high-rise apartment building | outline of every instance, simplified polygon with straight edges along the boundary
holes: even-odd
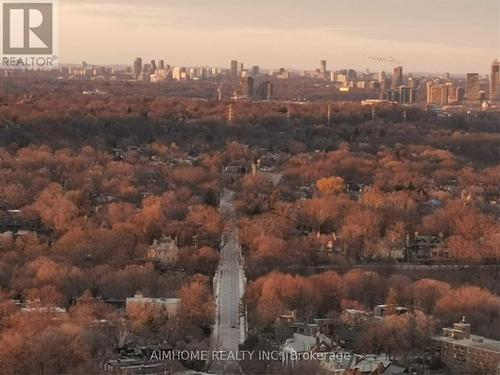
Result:
[[[172,78],[179,81],[182,80],[186,80],[188,77],[188,72],[186,67],[174,67],[172,73]]]
[[[465,95],[467,100],[470,100],[475,101],[480,100],[479,74],[477,73],[467,73],[466,86]]]
[[[496,59],[492,62],[491,68],[490,81],[489,95],[489,99],[492,101],[500,101],[500,60]]]
[[[442,105],[447,105],[448,103],[449,92],[450,86],[445,84],[436,84],[428,81],[427,86],[427,104]]]
[[[164,60],[162,59],[160,59],[158,63],[158,69],[162,70],[166,68],[165,67]]]

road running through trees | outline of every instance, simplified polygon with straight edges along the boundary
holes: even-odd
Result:
[[[234,206],[234,192],[229,190],[225,189],[221,197],[220,210],[224,218],[225,226],[223,237],[223,246],[221,250],[219,265],[214,280],[214,287],[216,298],[216,319],[212,339],[212,349],[229,352],[236,354],[239,344],[244,341],[246,331],[244,313],[241,308],[241,300],[245,287],[245,278],[243,268],[243,261],[239,239],[236,213]],[[211,367],[211,372],[218,374],[241,374],[237,361],[215,361]]]

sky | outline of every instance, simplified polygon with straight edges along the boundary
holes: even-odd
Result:
[[[319,67],[320,59],[326,59],[330,70],[348,68],[391,71],[398,60],[408,72],[460,73],[471,72],[487,73],[492,60],[500,56],[500,0],[228,0],[58,0],[59,26],[59,61],[63,63],[78,63],[84,60],[90,64],[131,64],[134,58],[140,56],[145,60],[160,59],[171,65],[228,67],[231,59],[244,62],[247,67],[258,65],[264,68],[278,68],[313,69]],[[393,58],[393,61],[376,61],[373,57]]]

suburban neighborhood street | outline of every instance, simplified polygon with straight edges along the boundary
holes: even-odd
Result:
[[[213,334],[213,350],[217,350],[229,352],[236,354],[238,346],[244,335],[244,330],[240,323],[239,305],[244,291],[244,278],[242,264],[242,257],[238,234],[236,215],[233,203],[234,192],[225,189],[221,199],[220,209],[224,217],[226,227],[223,236],[223,244],[219,266],[215,276],[217,312],[216,321]],[[222,374],[240,374],[239,366],[236,361],[215,361],[212,366],[213,373]]]

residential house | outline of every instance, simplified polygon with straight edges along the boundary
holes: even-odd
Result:
[[[296,311],[292,310],[291,311],[287,311],[280,315],[276,318],[276,323],[279,324],[279,323],[286,324],[290,324],[296,321]]]
[[[343,355],[339,358],[336,356],[328,356],[323,359],[320,364],[321,368],[329,374],[334,375],[344,375],[349,368],[355,363],[354,355],[347,356]]]
[[[163,236],[159,241],[155,239],[152,245],[148,250],[148,259],[157,261],[164,264],[174,264],[178,261],[179,253],[179,249],[177,245],[176,241],[169,236]]]
[[[441,232],[439,236],[429,235],[423,235],[415,232],[414,238],[410,245],[410,249],[414,258],[418,260],[423,260],[427,259],[438,260],[449,259],[449,252],[445,244],[443,235]]]
[[[294,333],[292,338],[287,339],[281,348],[282,360],[284,365],[293,367],[306,353],[323,353],[330,352],[338,346],[329,338],[326,335],[322,334],[318,331],[314,336],[300,334],[298,333]]]
[[[265,172],[259,172],[258,174],[263,177],[266,181],[270,182],[275,187],[279,185],[283,177],[283,174],[281,173]]]
[[[319,332],[319,325],[315,323],[295,322],[290,324],[290,327],[293,333],[296,333],[309,336],[314,336],[314,335],[318,330]]]
[[[321,367],[330,374],[337,375],[399,375],[408,374],[407,368],[394,363],[385,355],[375,355],[371,354],[363,355],[354,354],[349,356],[344,356],[340,360],[334,357],[332,358],[327,358],[321,362]]]

